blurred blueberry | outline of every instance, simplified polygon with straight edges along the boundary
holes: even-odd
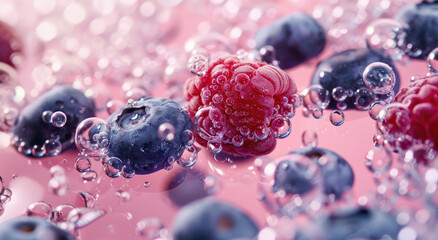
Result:
[[[45,220],[39,218],[31,217],[20,217],[5,222],[0,224],[0,240],[65,240],[73,240],[73,237],[71,236],[65,231],[55,226],[49,222]]]

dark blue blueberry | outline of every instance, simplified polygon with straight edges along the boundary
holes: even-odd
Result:
[[[282,189],[287,194],[304,194],[310,191],[314,188],[317,183],[314,179],[302,170],[306,167],[303,163],[296,161],[292,158],[289,160],[285,160],[280,162],[277,166],[275,173],[274,180],[274,184],[272,188],[272,192],[277,192]]]
[[[336,153],[332,151],[326,149],[320,148],[304,148],[291,152],[297,154],[302,154],[312,159],[314,162],[319,163],[319,159],[323,156],[327,157],[330,161],[334,161],[326,164],[321,165],[321,172],[323,176],[324,193],[327,195],[332,194],[338,199],[341,198],[344,193],[351,189],[354,182],[354,175],[351,167],[346,160]]]
[[[363,81],[363,72],[368,65],[375,62],[382,62],[387,64],[393,68],[395,74],[396,80],[394,88],[394,92],[397,93],[400,86],[400,79],[396,68],[391,64],[390,60],[381,57],[365,48],[360,49],[353,49],[338,53],[330,57],[319,63],[313,75],[311,85],[320,85],[331,93],[334,88],[339,87],[346,89],[350,89],[354,92],[362,88],[366,88],[365,84]],[[345,102],[349,108],[355,108],[355,96],[346,98]],[[328,107],[332,109],[336,108],[336,102],[331,95],[330,103]],[[377,99],[387,99],[386,95],[376,94]]]
[[[58,139],[62,146],[62,150],[66,149],[74,143],[74,137],[76,128],[80,122],[89,117],[93,117],[95,108],[93,100],[85,96],[81,91],[69,86],[57,86],[52,89],[25,107],[20,113],[14,125],[13,134],[18,139],[17,145],[21,142],[26,145],[26,148],[31,148],[35,145],[40,147],[44,145],[45,141],[51,139]],[[62,127],[55,127],[49,122],[44,122],[42,116],[44,111],[49,111],[54,112],[59,111],[63,112],[67,117],[66,124]]]
[[[42,239],[59,240],[73,240],[73,237],[71,236],[65,231],[55,226],[49,222],[45,220],[39,218],[31,217],[19,217],[0,224],[0,240],[38,240]]]
[[[279,67],[283,69],[291,68],[304,62],[309,59],[318,55],[324,48],[326,41],[324,29],[310,16],[304,13],[295,13],[278,20],[271,24],[264,27],[258,31],[255,37],[256,48],[260,50],[263,46],[270,45],[275,49],[275,54],[276,58],[279,62]]]
[[[122,108],[109,117],[108,122],[111,128],[110,135],[109,156],[120,158],[124,164],[130,164],[135,170],[135,174],[148,174],[170,166],[176,160],[180,158],[184,151],[188,142],[185,130],[193,131],[193,124],[187,112],[185,111],[183,106],[173,101],[161,98],[150,98],[142,98],[137,101]],[[158,133],[158,127],[164,123],[169,123],[175,128],[174,137],[171,141],[161,138]]]
[[[409,57],[417,59],[425,59],[432,50],[438,46],[438,0],[433,3],[428,3],[424,2],[416,5],[406,5],[396,15],[395,19],[401,23],[407,25],[407,35],[404,44],[405,48],[407,48]]]
[[[196,201],[182,208],[178,213],[175,218],[173,226],[173,232],[174,240],[221,240],[253,238],[257,235],[259,230],[256,224],[245,214],[235,207],[211,198]]]
[[[188,169],[183,169],[176,174],[170,181],[168,184],[168,191],[167,191],[169,198],[175,205],[182,206],[186,205],[191,202],[205,197],[209,195],[204,185],[205,175],[201,172],[196,170]]]
[[[374,240],[381,239],[385,236],[390,237],[390,239],[396,239],[401,227],[397,222],[394,216],[381,210],[377,209],[361,207],[355,207],[357,208],[345,209],[324,217],[320,217],[315,221],[314,226],[304,230],[298,234],[297,240],[318,239],[322,238],[328,240],[351,239],[367,239]]]

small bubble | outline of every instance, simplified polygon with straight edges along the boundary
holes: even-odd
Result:
[[[243,137],[240,135],[235,135],[237,136],[233,136],[232,140],[232,144],[237,147],[239,147],[243,145],[244,141]]]
[[[106,175],[112,178],[116,178],[120,176],[123,164],[121,160],[119,158],[115,157],[110,157],[104,161],[104,167]]]
[[[363,88],[358,89],[355,94],[355,105],[357,109],[362,110],[368,110],[370,106],[375,100],[375,94],[366,88],[362,87]]]
[[[381,101],[377,101],[372,103],[368,111],[371,118],[375,120],[379,120],[378,119],[379,114],[385,106],[386,105],[385,102]]]
[[[438,73],[438,47],[436,48],[430,52],[427,58],[427,62],[430,72],[434,73]]]
[[[143,185],[146,189],[147,188],[151,187],[151,183],[147,181],[145,181]]]
[[[75,144],[79,151],[93,157],[97,157],[105,155],[108,151],[109,141],[109,129],[106,121],[102,119],[93,117],[84,120],[80,123],[76,129],[75,138]]]
[[[291,98],[291,103],[293,103],[293,104],[296,108],[300,106],[301,106],[301,105],[303,101],[303,97],[299,94],[293,94]]]
[[[107,213],[103,210],[101,210],[97,209],[97,210],[89,208],[74,208],[69,214],[67,220],[69,222],[74,224],[75,229],[78,229],[86,226],[93,222],[99,218],[105,215]]]
[[[330,114],[330,122],[335,126],[339,126],[343,124],[345,120],[345,116],[343,112],[339,110],[333,110]]]
[[[55,111],[51,116],[50,121],[51,122],[53,126],[61,128],[62,127],[67,123],[67,117],[64,112],[59,111]]]
[[[273,128],[273,133],[275,137],[282,139],[282,138],[286,138],[291,132],[291,123],[289,118],[280,116],[278,117],[272,121],[271,126],[272,130]]]
[[[368,65],[365,69],[363,73],[363,80],[367,88],[376,94],[384,94],[388,93],[392,91],[395,85],[396,79],[395,74],[392,68],[387,64],[380,62],[375,62]]]
[[[175,135],[175,129],[173,125],[169,123],[163,123],[159,126],[158,131],[158,136],[162,139],[168,142],[172,141],[174,139]]]
[[[366,166],[371,172],[376,173],[380,173],[385,172],[390,168],[392,161],[392,157],[390,152],[385,148],[381,146],[376,146],[369,150],[365,157],[365,164]]]
[[[317,108],[315,108],[314,110],[313,108],[312,115],[315,119],[319,119],[323,117],[323,109]]]
[[[265,45],[267,46],[263,46],[259,51],[260,55],[262,61],[268,63],[273,63],[276,59],[275,49],[271,46],[269,45]]]
[[[207,147],[213,154],[217,154],[217,153],[221,152],[222,148],[222,144],[219,142],[212,141],[208,141],[207,146]]]
[[[302,138],[302,142],[305,148],[306,147],[313,148],[317,147],[318,141],[317,133],[313,130],[308,129],[303,132],[301,138]]]
[[[182,137],[181,137],[183,142],[185,143],[185,146],[193,146],[193,145],[195,141],[195,136],[193,132],[194,131],[188,130],[184,130],[182,133]]]
[[[196,162],[197,160],[198,151],[196,147],[195,146],[191,146],[191,147],[186,148],[183,154],[177,161],[178,164],[182,167],[189,168],[193,166]]]
[[[136,225],[136,233],[143,238],[152,240],[155,239],[160,238],[160,232],[164,229],[164,225],[163,224],[158,218],[153,217],[151,218],[146,218],[139,221]]]
[[[200,77],[204,76],[206,73],[208,69],[209,61],[207,57],[199,53],[195,53],[197,54],[193,54],[189,59],[187,65],[188,70],[192,73]]]
[[[90,171],[82,173],[82,175],[81,176],[84,182],[90,182],[94,181],[97,177],[97,173],[93,170],[90,170]]]
[[[86,157],[80,157],[76,159],[75,163],[75,167],[77,171],[83,173],[83,172],[87,172],[89,171],[91,167],[91,163],[89,159]]]
[[[32,216],[41,218],[46,219],[50,219],[52,216],[52,209],[51,205],[46,202],[41,201],[30,204],[28,207],[26,213],[27,216]]]
[[[337,109],[343,111],[347,109],[348,107],[348,105],[344,102],[338,102],[336,105]]]
[[[55,156],[59,154],[62,150],[62,146],[60,141],[57,139],[48,139],[50,140],[46,140],[43,146],[46,153],[46,155],[51,156]]]
[[[35,157],[40,158],[38,157],[42,157],[44,156],[46,152],[44,146],[42,146],[34,145],[32,148],[32,155]]]
[[[129,164],[125,165],[124,165],[122,169],[122,176],[129,179],[130,178],[134,177],[135,173],[135,169]]]
[[[348,96],[347,97],[347,93],[345,89],[341,87],[335,87],[334,89],[333,87],[332,94],[333,98],[337,101],[340,102],[344,101]]]
[[[236,82],[241,85],[246,85],[250,82],[250,78],[247,74],[243,73],[240,73],[235,76],[235,78]]]
[[[63,205],[60,205],[56,207],[53,211],[52,221],[55,223],[57,223],[66,222],[67,220],[68,215],[74,208],[74,206],[67,204]]]
[[[374,21],[368,25],[365,31],[366,35],[366,42],[368,48],[386,58],[390,58],[392,60],[400,60],[404,56],[404,52],[401,48],[405,40],[406,35],[406,31],[402,24],[394,20],[382,18]]]
[[[51,118],[53,113],[54,112],[47,110],[43,112],[41,118],[42,116],[42,120],[46,123],[51,123]]]
[[[302,91],[303,101],[304,107],[312,111],[316,108],[324,109],[329,105],[330,101],[330,94],[328,90],[326,90],[319,85],[314,85]]]

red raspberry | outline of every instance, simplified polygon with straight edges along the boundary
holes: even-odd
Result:
[[[0,62],[6,63],[7,64],[15,68],[15,64],[12,60],[14,54],[21,52],[21,44],[17,37],[16,37],[12,28],[6,24],[0,21]]]
[[[295,109],[291,97],[297,90],[294,82],[288,74],[277,67],[256,61],[241,60],[235,56],[221,57],[211,64],[206,74],[202,77],[191,78],[186,82],[184,95],[188,103],[188,109],[192,117],[199,111],[198,125],[206,134],[197,135],[197,139],[200,144],[207,145],[207,139],[211,142],[220,143],[223,152],[235,155],[244,156],[250,155],[254,156],[268,154],[276,147],[276,130],[283,125],[286,116],[292,117]],[[203,111],[209,114],[199,114]]]
[[[425,78],[417,80],[409,84],[408,87],[401,89],[399,93],[396,96],[394,102],[400,103],[408,109],[409,116],[406,121],[400,121],[400,112],[397,112],[386,114],[383,124],[388,130],[390,134],[402,131],[415,139],[423,141],[429,140],[434,143],[434,149],[438,151],[438,73]]]

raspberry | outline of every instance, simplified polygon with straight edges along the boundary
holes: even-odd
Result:
[[[435,74],[422,79],[417,80],[409,84],[408,87],[402,89],[395,97],[394,102],[403,105],[400,107],[406,107],[404,111],[391,111],[386,114],[383,124],[388,131],[389,134],[394,134],[398,132],[402,132],[409,135],[415,139],[424,142],[428,140],[434,143],[434,149],[438,151],[438,74]],[[402,117],[403,114],[406,117]]]
[[[279,134],[280,129],[284,129],[290,123],[287,117],[292,117],[295,111],[293,96],[297,90],[294,82],[288,74],[277,67],[256,61],[242,60],[235,56],[221,57],[211,64],[206,74],[202,77],[191,78],[186,82],[184,95],[188,103],[188,110],[197,125],[197,139],[199,143],[205,146],[209,143],[215,145],[220,151],[239,156],[256,156],[270,153],[276,147],[276,138],[281,138],[287,136],[289,131],[284,134]]]

